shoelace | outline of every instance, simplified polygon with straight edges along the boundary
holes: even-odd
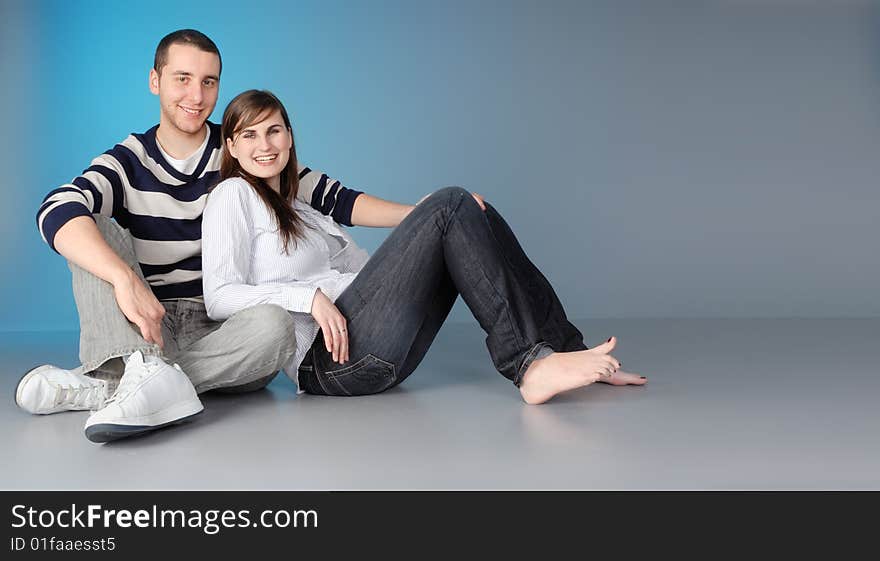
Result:
[[[112,396],[105,401],[105,405],[118,400],[129,394],[145,375],[152,371],[160,365],[153,362],[143,362],[143,369],[138,369],[135,376],[126,372],[120,380],[120,382]]]
[[[75,407],[85,407],[96,408],[100,406],[101,395],[104,390],[104,386],[100,384],[90,386],[59,386],[56,396],[55,402],[55,406],[68,405]]]

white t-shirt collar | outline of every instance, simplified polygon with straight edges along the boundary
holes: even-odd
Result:
[[[169,155],[163,148],[157,138],[156,144],[161,154],[171,166],[179,172],[185,175],[190,175],[195,171],[208,144],[211,134],[210,127],[205,123],[206,130],[205,139],[201,146],[192,154],[186,158],[182,159],[176,159]]]

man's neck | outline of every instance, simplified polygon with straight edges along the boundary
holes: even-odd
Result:
[[[207,126],[204,126],[199,132],[191,134],[184,133],[169,126],[164,126],[160,123],[156,133],[156,140],[164,151],[173,158],[182,160],[187,158],[194,154],[201,146],[205,140],[207,133]]]

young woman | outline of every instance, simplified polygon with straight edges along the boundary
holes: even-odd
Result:
[[[449,187],[431,194],[412,208],[371,259],[336,222],[296,199],[300,174],[289,117],[281,102],[268,91],[249,90],[234,98],[223,114],[222,135],[224,143],[220,182],[209,195],[203,218],[203,259],[204,295],[209,316],[220,321],[239,310],[259,304],[276,304],[289,311],[296,333],[296,349],[285,370],[303,391],[314,394],[347,396],[379,393],[402,382],[419,365],[459,294],[487,334],[487,347],[497,370],[517,386],[525,403],[543,403],[559,393],[599,381],[616,385],[644,385],[646,378],[620,371],[620,362],[610,354],[616,343],[615,338],[588,350],[579,331],[568,320],[549,282],[525,255],[513,232],[495,209],[459,187]]]

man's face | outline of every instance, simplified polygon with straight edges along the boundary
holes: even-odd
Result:
[[[150,71],[150,91],[159,96],[161,108],[160,126],[168,127],[189,135],[201,132],[207,119],[215,107],[218,96],[220,68],[220,61],[217,55],[186,44],[174,44],[169,47],[166,65],[157,73],[154,69]]]

